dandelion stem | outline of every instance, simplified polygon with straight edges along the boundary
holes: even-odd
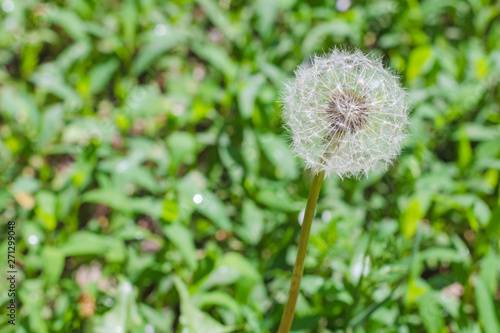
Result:
[[[321,187],[324,177],[324,172],[317,173],[313,180],[310,191],[305,211],[301,229],[296,260],[293,271],[291,284],[287,302],[284,310],[279,328],[277,333],[288,333],[292,325],[296,304],[300,290],[300,285],[304,269],[304,265],[308,242],[312,223],[315,213],[315,209]]]

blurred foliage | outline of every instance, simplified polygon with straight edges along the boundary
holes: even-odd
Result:
[[[293,332],[500,332],[499,252],[500,220],[499,178],[500,174],[500,4],[492,0],[444,1],[334,1],[258,0],[254,2],[223,0],[175,1],[135,0],[113,1],[64,0],[49,2],[30,0],[0,0],[0,214],[3,228],[10,219],[17,220],[18,304],[16,332],[204,332],[273,332],[277,328],[288,290],[299,231],[298,217],[307,197],[310,179],[291,154],[280,121],[279,93],[284,82],[304,58],[335,46],[353,47],[382,56],[387,65],[399,71],[413,102],[411,134],[399,162],[385,174],[358,180],[326,179],[317,209]],[[7,300],[5,279],[1,281],[0,308],[5,309]],[[2,311],[1,332],[14,332]],[[0,240],[2,250],[7,247],[4,231]]]

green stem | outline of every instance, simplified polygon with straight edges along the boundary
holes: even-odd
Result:
[[[311,187],[305,211],[301,229],[296,260],[293,271],[292,279],[287,302],[284,310],[279,328],[277,333],[288,333],[292,325],[296,304],[300,290],[300,285],[304,269],[304,265],[307,247],[312,223],[315,213],[315,209],[324,177],[324,173],[320,171],[314,178]]]

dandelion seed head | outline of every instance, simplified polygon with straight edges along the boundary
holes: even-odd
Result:
[[[283,104],[283,120],[292,140],[291,146],[295,154],[303,159],[307,167],[315,173],[324,172],[326,176],[336,174],[342,177],[359,177],[373,170],[384,169],[394,161],[401,151],[402,142],[406,135],[406,128],[409,122],[408,116],[409,110],[406,91],[400,85],[398,76],[383,66],[381,60],[371,55],[365,55],[359,51],[350,52],[342,49],[335,49],[323,56],[315,56],[298,67],[295,72],[296,78],[286,83],[282,98]]]

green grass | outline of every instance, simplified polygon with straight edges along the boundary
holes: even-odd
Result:
[[[356,1],[346,12],[337,11],[335,1],[228,1],[167,2],[150,0],[100,1],[67,0],[44,3],[26,0],[5,1],[0,11],[0,204],[2,270],[6,272],[7,221],[16,220],[18,277],[16,327],[6,324],[7,280],[0,281],[0,332],[117,332],[171,332],[206,333],[229,332],[276,332],[286,299],[299,232],[298,215],[305,206],[311,177],[290,153],[280,118],[279,93],[296,66],[313,54],[339,45],[374,52],[400,74],[413,102],[411,135],[399,160],[388,172],[357,180],[326,179],[318,202],[294,324],[293,332],[448,332],[500,332],[500,195],[500,6],[494,1]]]

